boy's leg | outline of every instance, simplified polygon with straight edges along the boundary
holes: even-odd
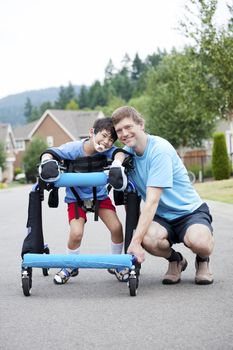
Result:
[[[111,234],[111,248],[112,254],[120,254],[122,253],[123,245],[123,232],[122,225],[115,211],[115,210],[114,206],[112,210],[112,208],[107,209],[103,208],[99,209],[99,215],[101,219],[109,230]],[[117,279],[121,282],[127,282],[129,277],[129,269],[118,270],[116,269],[108,269],[108,272],[115,275]]]
[[[71,207],[69,204],[68,207],[68,212],[70,227],[70,232],[68,241],[67,250],[66,249],[67,254],[74,254],[76,255],[80,253],[80,247],[84,231],[84,226],[86,219],[86,215],[84,211],[80,208],[78,208],[79,213],[79,217],[77,220],[75,216],[75,211],[72,207],[74,203],[71,203]],[[57,284],[62,284],[66,283],[69,279],[70,277],[74,277],[78,275],[79,271],[78,267],[74,269],[66,268],[62,268],[54,277],[54,283]]]
[[[123,232],[122,225],[115,211],[108,209],[100,208],[99,211],[99,216],[103,222],[109,230],[111,234],[111,240],[113,244],[123,244]],[[121,253],[120,251],[119,254]]]

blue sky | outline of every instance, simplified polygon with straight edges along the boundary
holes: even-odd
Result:
[[[132,60],[137,52],[143,60],[147,55],[157,52],[157,48],[169,50],[174,46],[179,49],[188,41],[175,29],[184,15],[184,5],[189,0],[8,0],[0,2],[0,41],[1,45],[0,68],[0,98],[12,94],[24,91],[56,86],[66,86],[70,80],[74,85],[91,84],[97,79],[102,81],[104,77],[104,70],[110,58],[118,69],[126,51]],[[219,23],[225,22],[226,14],[226,3],[232,3],[232,0],[219,0],[218,19]]]

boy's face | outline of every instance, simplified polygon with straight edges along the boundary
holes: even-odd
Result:
[[[130,116],[129,118],[125,118],[123,119],[118,123],[114,126],[119,140],[124,144],[129,147],[136,148],[137,144],[144,132],[144,123],[137,124],[134,121]]]
[[[109,149],[113,146],[114,141],[112,137],[110,132],[104,129],[96,134],[94,129],[91,129],[90,134],[91,139],[93,142],[94,148],[95,148],[97,152],[103,152]]]

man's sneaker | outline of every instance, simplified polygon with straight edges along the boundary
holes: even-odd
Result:
[[[212,284],[213,282],[213,276],[209,269],[209,258],[205,258],[203,259],[199,257],[197,257],[195,262],[196,274],[195,279],[195,283],[199,285],[205,285]]]
[[[107,270],[109,273],[115,275],[118,281],[123,282],[128,282],[129,278],[129,269],[127,268],[120,270],[111,268]]]
[[[79,274],[79,270],[78,268],[74,269],[69,269],[63,268],[54,276],[54,280],[53,280],[55,284],[57,284],[61,285],[67,283],[70,277],[74,277],[78,275]]]
[[[182,255],[181,257],[183,258],[179,261],[175,261],[169,262],[168,270],[167,271],[162,282],[164,284],[175,284],[180,282],[181,278],[181,272],[185,270],[188,264],[186,260]]]

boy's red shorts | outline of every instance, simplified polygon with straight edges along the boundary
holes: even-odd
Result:
[[[100,201],[99,204],[99,209],[108,209],[113,211],[116,212],[116,210],[110,198],[108,197],[105,199]],[[69,222],[73,219],[77,218],[76,217],[76,202],[71,202],[73,203],[68,203],[68,216]],[[86,222],[87,220],[87,218],[86,213],[79,205],[78,207],[78,211],[79,217],[82,217]]]

